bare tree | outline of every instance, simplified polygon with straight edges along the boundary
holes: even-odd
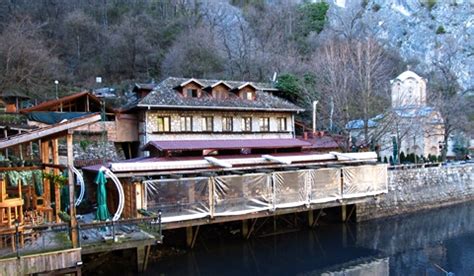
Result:
[[[52,48],[48,47],[41,36],[40,29],[41,26],[31,22],[29,18],[24,19],[10,23],[5,27],[0,35],[0,91],[5,91],[9,89],[14,89],[23,91],[32,96],[44,95],[47,90],[52,87],[53,80],[61,77],[58,72],[61,72],[61,64],[57,58],[52,52]]]

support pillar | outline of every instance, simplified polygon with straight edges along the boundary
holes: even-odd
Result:
[[[186,227],[186,245],[189,247],[191,247],[193,238],[193,229],[191,225],[190,227]]]
[[[309,210],[308,213],[308,225],[309,227],[313,227],[314,221],[314,215],[313,210]]]
[[[249,232],[248,221],[249,220],[245,219],[243,220],[242,221],[242,234],[243,238],[246,238],[247,237]]]
[[[347,208],[346,204],[342,204],[341,207],[341,221],[344,222],[347,220]]]
[[[71,239],[73,248],[79,247],[78,240],[78,232],[76,215],[75,200],[74,173],[72,170],[73,164],[74,166],[73,159],[74,161],[73,154],[73,136],[72,132],[68,132],[66,139],[67,149],[67,156],[68,174],[69,196],[69,202],[71,235]]]
[[[147,262],[147,247],[151,247],[149,246],[141,246],[136,248],[136,253],[137,267],[137,271],[139,272],[143,272],[146,270]]]

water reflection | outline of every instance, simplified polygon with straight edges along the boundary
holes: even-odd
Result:
[[[149,265],[148,274],[181,275],[390,275],[445,275],[445,272],[453,272],[457,275],[474,275],[474,202],[471,203],[392,219],[385,219],[354,225],[334,225],[322,226],[312,231],[307,230],[270,237],[253,239],[248,241],[238,239],[217,241],[200,241],[196,249],[182,256],[165,258]]]

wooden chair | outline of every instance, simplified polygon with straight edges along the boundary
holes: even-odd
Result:
[[[18,198],[9,198],[6,192],[6,183],[3,178],[0,178],[0,243],[0,247],[3,247],[3,244],[8,244],[9,240],[12,245],[12,249],[14,249],[15,244],[14,240],[16,231],[15,222],[16,220],[19,225],[18,231],[21,232],[23,231],[23,206],[24,202],[22,198],[22,190],[21,183],[18,183]],[[21,234],[20,243],[23,244],[23,238]]]

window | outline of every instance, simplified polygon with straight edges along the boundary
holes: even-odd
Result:
[[[260,131],[270,131],[270,127],[269,123],[270,119],[269,117],[264,117],[260,118]]]
[[[278,125],[278,131],[286,131],[287,129],[287,118],[285,117],[279,117],[278,119],[277,117]]]
[[[242,123],[241,130],[244,131],[252,131],[252,118],[250,117],[243,117],[242,119]]]
[[[180,121],[181,131],[192,131],[192,116],[181,116]]]
[[[186,97],[193,98],[197,98],[198,96],[198,90],[196,89],[187,89],[186,92]]]
[[[243,98],[247,100],[253,100],[253,92],[249,91],[245,91],[243,94]]]
[[[159,116],[157,119],[157,131],[160,132],[170,132],[170,117],[168,116]]]
[[[222,120],[222,131],[232,131],[233,129],[233,118],[231,117],[223,117]]]
[[[206,116],[202,117],[202,131],[207,131],[212,132],[213,130],[213,117],[211,116]]]

